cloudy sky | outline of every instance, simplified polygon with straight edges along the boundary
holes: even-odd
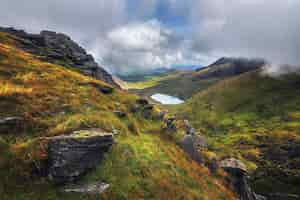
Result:
[[[32,32],[38,32],[43,29],[67,33],[94,55],[97,61],[111,72],[134,72],[141,70],[165,67],[196,65],[206,65],[218,58],[224,56],[258,57],[264,58],[277,64],[300,64],[300,0],[294,0],[41,0],[2,0],[0,10],[0,26],[12,26]]]

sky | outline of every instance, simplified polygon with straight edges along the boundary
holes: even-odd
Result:
[[[98,63],[112,73],[128,73],[164,67],[169,68],[176,66],[207,65],[221,57],[228,56],[234,57],[263,58],[277,65],[283,64],[300,65],[300,0],[294,0],[75,0],[28,0],[24,1],[16,0],[2,0],[0,10],[0,26],[6,26],[13,27],[36,33],[42,30],[51,30],[68,34],[94,56]]]

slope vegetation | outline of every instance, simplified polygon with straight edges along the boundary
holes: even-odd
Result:
[[[299,194],[300,176],[299,164],[300,130],[300,88],[299,75],[293,74],[277,77],[271,77],[263,74],[260,69],[240,75],[236,77],[224,80],[209,88],[195,95],[183,105],[176,109],[177,115],[182,118],[189,118],[198,131],[206,135],[209,143],[209,148],[213,151],[218,152],[219,157],[227,157],[232,156],[237,157],[245,161],[253,173],[252,182],[257,192],[263,194],[280,192]]]
[[[141,113],[132,111],[136,104],[137,97],[115,88],[103,82],[81,74],[71,69],[58,65],[45,62],[36,57],[17,48],[16,41],[13,36],[0,32],[0,118],[15,117],[22,120],[20,125],[13,128],[0,130],[0,195],[2,200],[42,199],[55,200],[98,199],[98,197],[62,193],[60,187],[49,182],[48,178],[43,178],[34,173],[33,166],[47,158],[46,144],[43,143],[43,137],[51,137],[57,135],[67,134],[73,131],[94,128],[100,128],[106,131],[119,133],[116,137],[117,142],[107,154],[100,165],[79,182],[83,183],[98,180],[111,184],[110,188],[102,195],[100,199],[236,199],[234,194],[224,185],[221,177],[212,176],[207,169],[191,161],[162,131],[162,122],[151,117],[146,119]],[[114,113],[115,110],[121,111],[127,115],[121,118]],[[156,108],[151,115],[155,116]]]

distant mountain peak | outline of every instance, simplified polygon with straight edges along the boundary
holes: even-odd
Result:
[[[265,60],[256,58],[255,59],[243,58],[226,57],[222,57],[210,65],[206,67],[195,70],[199,73],[201,73],[197,75],[198,80],[199,78],[203,79],[213,77],[217,77],[219,78],[232,76],[244,73],[250,71],[256,70],[266,65],[267,63]]]

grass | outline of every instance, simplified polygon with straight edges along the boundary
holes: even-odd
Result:
[[[299,194],[298,188],[300,184],[300,171],[294,166],[298,163],[296,154],[291,153],[296,151],[299,147],[300,137],[299,120],[300,102],[299,75],[289,75],[278,78],[274,78],[261,75],[259,71],[247,73],[230,79],[223,80],[206,90],[195,95],[183,105],[173,108],[179,118],[189,118],[196,129],[207,136],[210,150],[216,152],[220,158],[232,156],[236,157],[244,161],[248,166],[250,172],[253,172],[253,184],[256,190],[261,193],[278,192]],[[271,173],[276,173],[276,181],[269,175]]]
[[[160,139],[159,135],[155,136],[146,134],[142,134],[138,136],[132,136],[124,138],[118,138],[118,143],[106,157],[103,163],[90,175],[85,180],[91,182],[98,180],[102,180],[112,185],[110,188],[102,197],[104,199],[188,199],[234,199],[234,195],[224,188],[216,178],[211,177],[207,169],[198,165],[192,161],[175,145],[168,141]]]
[[[163,199],[236,199],[233,193],[223,185],[222,178],[216,178],[209,174],[207,169],[198,165],[187,158],[172,140],[168,140],[162,130],[163,122],[154,118],[144,119],[141,112],[131,112],[136,105],[137,96],[116,89],[110,94],[104,94],[93,85],[108,86],[106,83],[84,76],[68,67],[48,63],[40,60],[36,57],[15,47],[14,37],[0,32],[0,118],[15,116],[22,118],[22,126],[0,132],[0,174],[1,178],[0,185],[0,191],[1,199],[18,200],[41,199],[54,200],[65,199],[79,200],[98,199],[98,197],[69,194],[62,193],[59,187],[53,185],[45,178],[38,177],[33,172],[33,165],[42,165],[47,158],[47,142],[46,137],[68,134],[74,131],[89,129],[101,129],[107,132],[119,132],[117,143],[107,155],[105,159],[94,172],[86,177],[84,181],[103,180],[111,184],[110,190],[106,192],[102,198],[107,199]],[[120,118],[114,113],[115,109],[126,113],[126,117]],[[154,109],[152,115],[159,111],[158,107]]]

